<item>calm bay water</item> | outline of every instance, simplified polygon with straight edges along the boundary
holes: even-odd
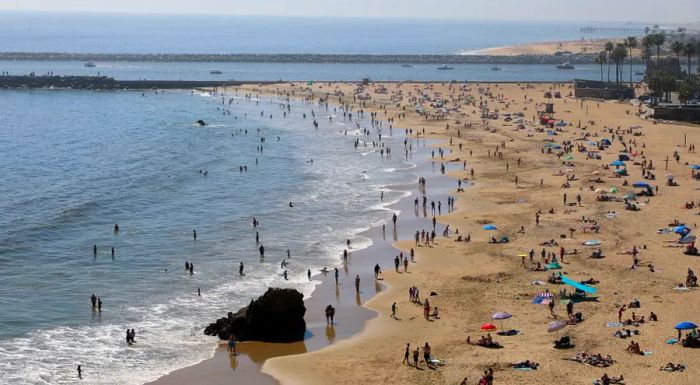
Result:
[[[91,68],[84,67],[83,62],[47,61],[0,61],[0,69],[17,75],[30,73],[43,74],[53,71],[54,75],[104,75],[124,80],[146,79],[181,80],[270,80],[303,81],[313,80],[328,81],[359,81],[366,77],[379,81],[393,80],[436,81],[551,81],[561,82],[570,81],[576,78],[589,79],[600,79],[600,67],[596,65],[577,65],[575,70],[559,70],[553,65],[501,65],[501,71],[491,71],[491,65],[470,64],[462,65],[453,65],[454,70],[437,70],[438,65],[417,65],[413,67],[403,67],[397,64],[344,64],[302,63],[221,63],[175,62],[162,63],[150,62],[118,62],[96,63],[97,67]],[[214,75],[209,73],[209,69],[220,69],[224,74]],[[632,72],[644,71],[644,67],[635,65]],[[627,78],[629,68],[625,65],[625,78]],[[638,81],[641,76],[634,76]]]
[[[328,116],[335,114],[316,105],[293,104],[285,119],[277,102],[251,102],[241,99],[222,107],[219,98],[182,92],[160,94],[47,91],[0,91],[4,120],[0,133],[0,147],[4,172],[0,185],[0,262],[0,369],[4,383],[21,384],[73,383],[76,362],[90,371],[90,384],[138,384],[211,356],[215,340],[201,334],[206,323],[242,306],[271,286],[292,286],[310,294],[314,284],[306,279],[306,271],[337,264],[345,238],[353,238],[355,246],[367,245],[369,240],[353,236],[371,225],[381,223],[391,215],[379,202],[379,190],[388,184],[410,182],[414,176],[393,170],[412,167],[399,157],[381,157],[373,147],[355,149],[356,123],[342,122],[342,112],[330,124]],[[261,221],[260,234],[267,258],[260,261],[251,222],[253,215]],[[280,265],[287,248],[291,249],[290,281],[283,281]],[[134,349],[123,343],[126,328],[136,328],[138,344]],[[102,313],[91,312],[89,298],[93,292],[105,301]],[[313,108],[322,127],[315,131],[308,116]],[[406,194],[399,191],[386,191],[386,204]],[[386,144],[400,146],[402,138],[392,138],[384,131]],[[195,275],[184,273],[185,260],[195,263]],[[242,260],[249,274],[238,278],[237,267]],[[193,121],[202,118],[211,124],[205,128],[195,127]],[[122,229],[117,236],[111,230],[116,222]],[[93,259],[92,244],[98,244],[98,256]],[[255,151],[265,137],[263,154]],[[239,173],[240,165],[248,166],[248,173]],[[198,241],[192,240],[192,230],[197,229]],[[117,255],[112,259],[109,252],[113,245]],[[231,115],[222,114],[223,108],[231,110]]]

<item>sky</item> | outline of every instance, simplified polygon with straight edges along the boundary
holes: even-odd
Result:
[[[0,0],[0,10],[84,12],[211,14],[295,16],[372,17],[430,18],[492,20],[577,20],[622,21],[653,23],[689,23],[700,22],[700,0],[439,0],[435,1],[417,0]]]

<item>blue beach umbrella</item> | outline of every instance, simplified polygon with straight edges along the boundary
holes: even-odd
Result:
[[[697,327],[697,325],[689,321],[685,321],[677,324],[674,328],[678,330],[685,330],[696,329]]]
[[[624,161],[618,159],[610,163],[611,166],[620,167],[627,165],[623,162]]]
[[[673,228],[673,231],[677,234],[681,234],[690,232],[690,229],[684,225],[680,226],[677,226]]]
[[[603,145],[611,145],[612,143],[609,139],[605,138],[600,141],[600,143]]]
[[[630,158],[629,154],[625,153],[620,153],[618,156],[618,160],[623,161],[629,161],[630,159]]]
[[[495,225],[491,224],[487,225],[484,225],[483,228],[485,230],[497,230],[497,227]]]

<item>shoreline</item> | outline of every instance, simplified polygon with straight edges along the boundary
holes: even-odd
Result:
[[[145,384],[150,385],[185,385],[194,381],[203,385],[220,383],[224,376],[233,375],[236,379],[260,385],[280,384],[278,380],[263,370],[265,363],[273,358],[319,351],[355,337],[367,328],[367,323],[378,316],[377,312],[364,306],[386,290],[388,285],[382,280],[366,283],[371,278],[368,274],[375,262],[369,259],[378,254],[384,255],[400,251],[408,255],[408,250],[397,249],[395,241],[409,240],[413,234],[406,231],[406,226],[420,224],[426,228],[431,226],[428,217],[417,214],[391,233],[389,229],[383,232],[381,226],[374,226],[355,235],[369,238],[372,243],[363,249],[350,250],[348,259],[351,269],[341,263],[338,267],[346,281],[338,286],[334,284],[332,274],[317,273],[311,277],[322,280],[305,300],[308,336],[304,341],[288,344],[277,343],[243,342],[238,344],[238,354],[234,356],[227,352],[225,341],[219,341],[213,357],[193,365],[178,369]],[[448,179],[445,175],[435,174],[434,162],[429,161],[428,149],[442,142],[431,138],[428,145],[425,138],[416,139],[416,148],[408,160],[416,166],[395,171],[411,174],[417,179],[416,171],[432,169],[434,175],[425,179],[438,185],[439,197],[446,198]],[[406,195],[392,203],[380,205],[387,210],[409,215],[412,205],[409,198],[415,196],[414,184],[388,184],[383,189],[398,191],[406,191]],[[333,328],[324,327],[323,310],[328,301],[336,308],[336,322]],[[360,294],[352,295],[350,280],[353,274],[360,274],[363,278]],[[408,138],[407,129],[395,128]],[[328,296],[335,285],[335,298]],[[390,227],[390,216],[386,221]],[[230,368],[223,368],[227,362]],[[415,161],[414,156],[422,158]],[[346,290],[339,291],[344,286]]]
[[[605,372],[639,381],[659,374],[658,365],[697,358],[696,351],[663,345],[663,339],[673,335],[673,321],[700,317],[700,312],[682,306],[688,299],[671,288],[680,280],[693,257],[659,258],[670,252],[655,233],[676,215],[694,222],[683,212],[667,213],[669,205],[678,204],[687,189],[660,187],[660,194],[638,212],[619,211],[620,220],[605,219],[604,213],[620,204],[596,202],[585,181],[593,171],[599,171],[601,161],[577,158],[575,188],[561,190],[562,164],[555,156],[540,154],[544,134],[527,134],[499,121],[486,130],[482,119],[467,119],[476,124],[457,140],[477,152],[470,158],[455,149],[444,161],[467,157],[469,167],[477,168],[476,184],[458,195],[456,212],[439,217],[440,222],[459,228],[461,234],[474,233],[471,244],[462,245],[441,237],[434,248],[417,248],[417,263],[410,274],[386,273],[387,288],[365,304],[378,313],[359,334],[326,348],[302,355],[272,358],[263,365],[263,371],[278,379],[282,385],[379,383],[400,384],[459,383],[465,375],[474,384],[486,368],[495,368],[499,383],[514,384],[532,381],[530,374],[509,369],[512,363],[529,358],[542,364],[538,378],[542,383],[582,382],[601,377],[603,371],[574,363],[558,364],[581,350],[613,355],[619,363]],[[584,322],[564,330],[577,344],[575,351],[556,351],[550,341],[564,334],[547,334],[546,324],[564,315],[549,316],[545,308],[529,303],[535,292],[546,289],[560,291],[559,286],[531,286],[532,279],[546,281],[546,274],[524,269],[518,256],[542,240],[556,237],[567,249],[579,252],[566,258],[561,272],[581,280],[592,276],[601,281],[597,286],[601,300],[577,303],[576,309],[584,314]],[[554,102],[558,117],[573,123],[560,133],[565,140],[577,132],[575,119],[587,116],[599,124],[588,128],[598,135],[606,122],[643,127],[646,158],[657,162],[687,136],[690,144],[700,139],[690,126],[644,120],[631,113],[631,103],[588,101],[567,97]],[[604,324],[616,318],[616,309],[631,298],[642,298],[643,308],[636,313],[646,315],[650,310],[663,315],[659,322],[640,327],[639,343],[655,352],[652,357],[634,358],[623,353],[627,341],[611,338]],[[478,325],[491,320],[491,313],[507,310],[516,316],[504,323],[525,332],[515,337],[496,337],[506,348],[492,351],[464,344],[464,337],[484,335]],[[399,362],[406,341],[419,346],[429,340],[434,355],[448,362],[432,371],[411,370]],[[490,87],[495,94],[507,96],[516,109],[535,105],[521,95],[534,94],[537,101],[545,91],[571,86],[556,84],[530,86],[483,84],[483,88]],[[441,308],[441,320],[423,321],[420,308],[402,299],[408,287],[416,284],[424,291],[439,293],[430,303]],[[617,257],[634,244],[641,248],[640,241],[645,243],[644,261],[660,267],[650,272],[629,270],[628,257]],[[412,120],[410,125],[400,121],[401,127],[429,127],[429,138],[457,138],[455,130],[444,131],[445,120]],[[587,259],[587,250],[580,243],[589,238],[602,239],[607,259]],[[498,223],[499,232],[512,238],[509,244],[491,244],[486,241],[491,234],[480,229],[483,223]],[[579,219],[582,215],[604,221],[600,234],[585,234]],[[561,209],[561,192],[584,195],[584,205]],[[681,186],[694,186],[682,164],[669,170],[679,176]],[[534,211],[556,207],[555,213],[543,213],[542,223],[534,225]],[[661,377],[665,383],[682,384],[687,375]],[[432,84],[429,92],[448,94],[451,86]],[[398,321],[389,318],[392,300],[399,304]],[[606,185],[620,186],[622,180],[605,173]],[[508,155],[503,159],[489,155],[497,145]],[[572,236],[555,233],[565,225],[576,229]],[[457,178],[470,177],[466,171],[456,170],[447,173]],[[404,251],[413,245],[409,240],[397,243]],[[636,226],[618,226],[626,220],[633,220]],[[410,90],[416,84],[390,86]],[[388,95],[372,93],[373,97],[389,99]],[[683,152],[687,163],[695,156]],[[513,176],[520,176],[520,184],[513,184]],[[391,117],[402,110],[391,107]],[[606,150],[604,160],[616,155]],[[639,278],[653,285],[639,285]],[[516,165],[516,157],[525,162]],[[650,235],[640,240],[638,234]]]

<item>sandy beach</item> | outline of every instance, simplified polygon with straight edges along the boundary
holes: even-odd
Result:
[[[678,290],[677,284],[685,282],[688,269],[697,270],[697,257],[684,255],[677,234],[667,233],[675,219],[695,229],[697,209],[685,209],[685,203],[692,201],[697,187],[689,165],[700,161],[689,147],[700,139],[696,126],[649,121],[639,114],[639,106],[624,102],[584,101],[568,96],[574,90],[570,84],[371,84],[358,93],[358,84],[313,84],[297,84],[250,87],[247,91],[317,99],[329,95],[329,102],[347,102],[355,109],[377,112],[379,121],[394,118],[393,127],[411,129],[425,137],[444,140],[436,148],[446,149],[444,159],[435,154],[433,165],[448,164],[447,175],[453,178],[450,195],[456,197],[456,210],[436,216],[439,223],[451,226],[449,237],[438,236],[431,246],[416,245],[410,235],[395,244],[406,256],[413,247],[416,255],[407,272],[394,272],[392,251],[372,256],[383,267],[385,289],[361,305],[378,314],[366,322],[359,333],[308,353],[271,358],[262,363],[262,371],[283,384],[435,384],[459,384],[466,376],[468,384],[476,384],[488,367],[494,370],[495,383],[590,383],[603,375],[624,376],[626,384],[663,383],[684,385],[700,374],[695,362],[700,352],[664,341],[678,337],[674,326],[681,321],[698,321],[700,312],[692,303],[696,288]],[[567,319],[566,307],[557,294],[574,288],[547,283],[549,275],[562,273],[576,281],[595,280],[596,299],[574,302],[573,313],[581,313],[582,321],[548,334],[549,323]],[[465,343],[468,336],[473,342],[488,333],[479,329],[483,323],[493,323],[498,330],[517,329],[521,334],[510,336],[491,335],[503,348],[492,349]],[[552,118],[567,124],[544,130],[537,120],[547,91],[559,91],[563,97],[551,99],[555,111]],[[659,192],[654,197],[637,197],[638,211],[626,210],[621,196],[641,190],[631,186],[636,181],[646,181]],[[424,319],[422,305],[408,301],[409,287],[419,287],[422,301],[428,296],[431,307],[439,307],[439,319]],[[570,360],[581,353],[611,355],[615,363],[605,369]],[[621,135],[633,160],[626,162],[629,175],[617,177],[611,164],[624,149]],[[401,362],[406,342],[421,349],[420,370]],[[645,318],[645,322],[630,326],[617,326],[619,307],[638,299],[641,307],[624,310],[621,320]],[[550,140],[575,146],[568,159],[566,154],[546,153],[544,144]],[[599,160],[576,151],[576,146],[613,138],[611,147],[589,149]],[[403,219],[414,216],[410,211],[399,216],[399,226],[407,235],[421,229],[420,224]],[[546,305],[532,303],[535,295],[545,290],[555,294],[553,313]],[[441,364],[428,369],[422,359],[422,348],[426,341]],[[549,262],[554,253],[562,269],[532,271],[546,262],[540,253],[544,249]],[[538,371],[514,370],[512,364],[525,359],[539,363]],[[553,341],[567,335],[575,346],[570,349],[553,349]],[[688,366],[685,371],[669,373],[658,369],[669,362]],[[641,161],[654,162],[647,170],[657,176],[655,180],[642,179]],[[633,339],[647,355],[634,355],[625,350]],[[629,338],[614,337],[614,332],[625,329],[639,331]],[[491,316],[498,311],[513,314],[511,319],[496,321]],[[523,115],[520,129],[513,119],[504,119],[504,113]],[[320,285],[314,294],[320,298],[335,285]],[[457,193],[457,180],[461,178],[474,184]],[[509,243],[488,243],[491,237],[508,236]],[[618,201],[597,201],[602,192],[617,197]],[[480,104],[486,108],[495,119],[481,119]],[[426,195],[430,199],[438,188],[426,183]],[[679,186],[666,186],[666,174],[672,175]],[[342,278],[340,289],[347,292],[351,277]],[[462,237],[470,234],[471,242],[457,242],[456,229]],[[234,383],[237,377],[231,376],[212,383]],[[600,240],[600,246],[589,247],[582,244],[589,240]],[[634,246],[638,251],[636,268],[630,251]],[[605,258],[589,257],[600,247]],[[397,302],[396,320],[391,317],[391,304]],[[484,224],[495,224],[497,231],[483,230]],[[648,321],[651,311],[658,315],[658,321]],[[540,245],[554,239],[556,246]],[[523,257],[532,250],[535,258]],[[369,269],[362,278],[371,279]]]
[[[605,50],[605,44],[609,41],[616,43],[620,43],[625,39],[621,37],[611,37],[611,38],[571,40],[531,43],[491,48],[470,52],[467,54],[474,54],[496,56],[538,55],[552,55],[558,52],[562,52],[567,51],[575,54],[582,53],[596,54],[601,51]],[[633,56],[639,56],[639,49],[633,49]]]

